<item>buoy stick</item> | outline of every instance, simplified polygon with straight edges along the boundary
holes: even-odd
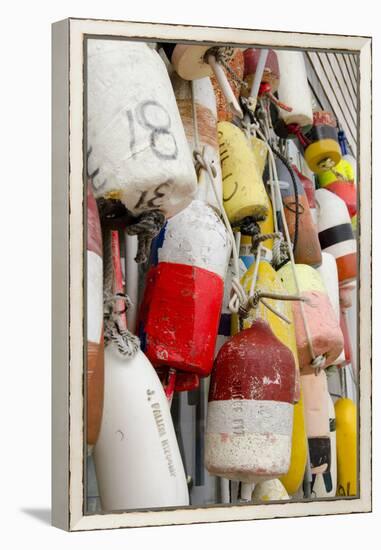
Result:
[[[258,94],[260,85],[262,80],[266,62],[268,54],[268,49],[262,49],[260,53],[254,79],[252,85],[250,95],[251,99],[252,98],[256,101]]]
[[[252,483],[241,483],[241,489],[240,500],[243,501],[251,502],[252,499],[253,485]]]
[[[112,258],[114,274],[114,294],[124,294],[123,276],[121,267],[120,248],[119,233],[115,230],[111,231],[111,236]],[[116,311],[120,312],[119,318],[120,328],[127,329],[127,321],[125,309],[125,301],[122,299],[116,299],[115,305]]]
[[[225,97],[230,109],[233,113],[241,119],[243,119],[243,113],[239,104],[231,88],[225,73],[221,65],[217,61],[214,55],[208,55],[207,62],[211,67],[215,75],[221,89],[221,90]]]
[[[220,478],[221,499],[221,502],[225,504],[230,504],[230,482],[228,479],[224,478]]]
[[[131,305],[127,312],[127,321],[130,332],[136,334],[136,321],[138,305],[138,265],[134,259],[137,256],[138,240],[136,235],[130,236],[125,231],[124,235],[125,239],[125,272],[126,276],[125,279],[126,293],[129,297],[131,301]]]

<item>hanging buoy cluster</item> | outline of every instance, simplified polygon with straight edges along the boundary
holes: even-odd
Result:
[[[351,221],[357,214],[355,163],[334,114],[313,109],[303,52],[182,44],[158,44],[89,38],[87,44],[87,276],[86,280],[87,330],[87,445],[93,457],[100,498],[100,512],[237,501],[259,503],[292,499],[352,496],[357,493],[357,419],[355,402],[348,398],[348,371],[355,372],[351,322],[357,265],[356,242]],[[340,381],[339,398],[334,405],[330,392],[330,377]]]

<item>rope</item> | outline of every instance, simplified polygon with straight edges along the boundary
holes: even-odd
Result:
[[[112,259],[111,239],[110,232],[108,231],[103,234],[104,252],[104,338],[106,346],[114,342],[120,355],[125,358],[133,358],[140,348],[140,339],[123,327],[122,319],[125,313],[131,305],[131,301],[127,295],[120,292],[114,293],[113,289],[114,281],[114,273]],[[122,311],[116,311],[115,304],[121,300],[125,301],[125,309]]]
[[[248,84],[242,79],[238,75],[234,70],[229,64],[234,56],[234,48],[228,46],[226,47],[214,47],[208,50],[203,58],[206,59],[211,55],[213,55],[218,63],[220,63],[224,68],[231,76],[234,81],[242,87],[248,88]]]
[[[146,262],[149,254],[152,240],[156,237],[162,228],[165,222],[165,217],[162,212],[153,210],[155,211],[150,211],[144,212],[137,218],[136,222],[131,225],[126,226],[125,230],[128,235],[137,235],[138,239],[138,248],[135,260],[138,264]]]

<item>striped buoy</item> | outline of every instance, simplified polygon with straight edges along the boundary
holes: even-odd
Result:
[[[323,111],[316,111],[313,116],[313,126],[307,135],[307,140],[302,144],[306,146],[304,153],[305,159],[311,171],[317,174],[320,174],[330,169],[338,164],[341,159],[341,150],[338,141],[336,123],[334,116],[330,113]]]
[[[197,146],[203,154],[205,161],[211,165],[215,173],[214,183],[219,199],[217,199],[208,176],[205,170],[199,170],[196,198],[210,205],[219,213],[222,202],[222,180],[217,131],[217,116],[216,101],[210,77],[195,80],[191,83],[180,78],[175,72],[171,78],[181,118],[192,155]],[[199,145],[196,141],[196,130],[198,134]],[[193,96],[195,112],[193,112],[192,101]]]
[[[229,69],[228,71],[224,66],[223,69],[225,75],[235,97],[238,101],[240,94],[240,82],[242,81],[244,69],[244,62],[242,50],[236,49],[232,58],[226,62]],[[211,79],[217,102],[217,111],[218,121],[231,121],[233,117],[233,113],[229,106],[216,77],[212,74]]]
[[[87,297],[86,301],[87,313],[87,366],[86,370],[87,378],[87,441],[88,445],[94,445],[98,437],[102,415],[104,382],[103,311],[103,256],[101,227],[96,202],[93,195],[91,181],[87,185]]]
[[[332,306],[322,279],[318,271],[306,265],[296,263],[295,267],[300,293],[306,300],[303,305],[306,320],[308,327],[309,337],[304,324],[300,302],[293,301],[292,305],[294,316],[295,330],[299,362],[301,372],[306,374],[316,371],[312,365],[312,357],[309,343],[310,339],[315,357],[324,356],[325,360],[324,368],[332,364],[340,354],[343,349],[343,338],[337,317]],[[289,262],[277,272],[282,283],[290,294],[296,294],[296,287],[291,264]]]
[[[279,479],[273,479],[271,480],[265,480],[260,482],[256,484],[251,498],[255,501],[260,501],[264,502],[284,500],[289,500],[289,496],[284,486]]]
[[[347,398],[340,398],[335,402],[336,425],[337,455],[337,496],[357,496],[357,412],[355,403],[351,400]]]
[[[242,87],[241,92],[242,95],[247,97],[250,93],[254,78],[256,73],[261,51],[260,49],[250,48],[245,50],[243,54],[244,58],[244,71],[243,78],[247,85]],[[266,61],[261,81],[270,84],[271,90],[272,93],[276,92],[279,86],[280,74],[277,53],[273,50],[269,49],[267,53]]]
[[[330,395],[328,395],[329,426],[330,442],[330,452],[331,458],[329,471],[327,471],[321,474],[314,474],[314,477],[311,492],[315,498],[332,497],[336,496],[337,480],[337,468],[336,461],[337,457],[336,452],[336,424],[334,404]]]
[[[248,217],[256,221],[263,221],[268,214],[268,198],[262,180],[255,162],[255,157],[249,142],[242,131],[236,126],[228,122],[219,122],[218,127],[218,133],[223,184],[223,201],[225,210],[231,223],[238,224]]]
[[[143,350],[155,367],[166,366],[207,376],[212,368],[223,296],[223,285],[231,250],[228,234],[222,222],[214,210],[199,200],[195,200],[184,211],[169,220],[156,240],[152,265],[147,275],[145,289],[140,312],[139,329]]]
[[[277,55],[279,66],[280,79],[278,91],[279,100],[292,109],[290,112],[281,110],[280,114],[286,126],[292,125],[298,128],[300,132],[308,130],[311,126],[313,122],[311,95],[308,83],[304,57],[302,52],[282,50],[277,50]],[[289,128],[289,133],[295,133],[295,128]]]
[[[343,181],[338,180],[328,184],[325,188],[333,193],[343,200],[347,206],[348,212],[352,219],[357,213],[357,191],[355,186],[353,182],[349,182]]]
[[[357,270],[356,241],[355,241],[348,211],[346,206],[343,200],[334,194],[324,189],[319,189],[315,192],[318,205],[318,226],[319,238],[322,250],[331,254],[335,257],[338,270],[339,283],[343,284],[356,278]]]
[[[306,427],[308,441],[311,470],[312,474],[321,474],[330,470],[331,458],[331,451],[329,425],[328,390],[326,373],[323,370],[318,373],[306,374],[302,374],[301,381],[304,399],[304,404]]]
[[[231,338],[221,349],[216,359],[211,377],[205,441],[205,465],[210,474],[250,483],[279,476],[287,472],[290,462],[294,392],[295,386],[295,365],[292,352],[276,338],[266,322],[259,320],[250,328],[243,330]]]
[[[294,406],[292,442],[290,465],[287,473],[279,479],[289,494],[293,495],[298,491],[302,484],[306,467],[307,457],[307,440],[304,413],[303,392],[300,390],[300,399]]]
[[[169,217],[180,211],[190,203],[195,192],[197,183],[195,171],[170,80],[164,63],[156,51],[141,42],[101,39],[88,39],[87,80],[87,104],[88,172],[93,181],[95,198],[120,200],[134,216],[149,210],[159,210]]]

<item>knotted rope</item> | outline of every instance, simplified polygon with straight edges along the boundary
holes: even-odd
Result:
[[[103,260],[104,268],[104,338],[106,346],[114,342],[120,355],[125,358],[133,358],[140,348],[140,341],[138,337],[134,335],[124,327],[125,313],[131,305],[131,301],[127,295],[121,292],[114,292],[114,271],[112,259],[112,252],[110,231],[106,231],[103,236],[104,250]],[[116,304],[121,301],[124,302],[125,308],[121,311],[116,310]]]
[[[138,264],[146,262],[149,254],[152,241],[159,233],[165,223],[165,217],[162,212],[153,210],[155,211],[150,211],[144,212],[137,218],[136,222],[131,225],[126,226],[125,230],[128,235],[137,235],[138,239],[138,248],[135,260]]]

